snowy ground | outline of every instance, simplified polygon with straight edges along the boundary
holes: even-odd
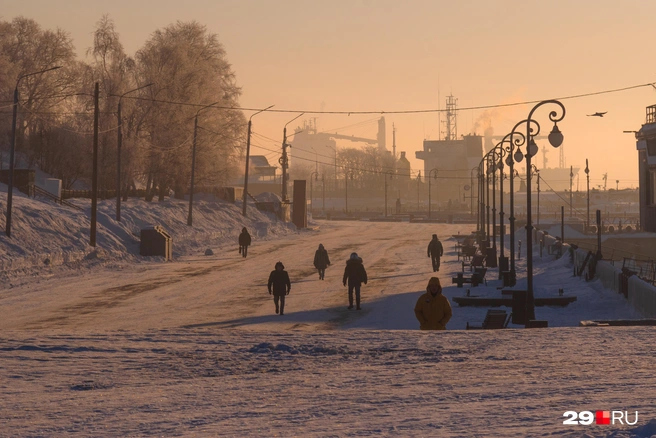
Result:
[[[656,417],[653,328],[577,328],[579,320],[639,318],[623,297],[573,276],[568,258],[534,257],[536,296],[557,296],[559,287],[579,300],[565,308],[537,307],[536,318],[549,320],[550,329],[478,331],[462,331],[468,321],[482,321],[486,308],[455,308],[448,332],[419,333],[412,309],[433,273],[425,251],[431,234],[438,233],[446,247],[440,277],[449,298],[466,294],[450,282],[460,268],[449,235],[470,232],[473,225],[343,222],[319,222],[316,229],[255,241],[246,260],[240,257],[232,240],[192,245],[172,263],[123,259],[77,271],[51,269],[43,275],[13,276],[0,293],[0,389],[0,436],[92,435],[97,436],[155,435],[242,436],[648,436],[656,433]],[[363,311],[347,311],[346,289],[340,284],[345,259],[354,250],[363,258],[371,281],[363,289]],[[641,413],[637,426],[564,426],[564,411],[624,410]],[[293,282],[284,316],[275,315],[265,281],[277,260],[284,262]],[[324,243],[333,263],[322,282],[311,265],[317,244]],[[487,287],[471,288],[471,294],[501,296],[494,270],[490,270]],[[202,256],[207,245],[214,250],[214,256]],[[525,260],[519,260],[518,273],[522,274]]]

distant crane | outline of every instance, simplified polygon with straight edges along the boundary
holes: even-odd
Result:
[[[607,173],[604,173],[602,178],[604,181],[604,191],[608,190],[607,189],[608,175]]]

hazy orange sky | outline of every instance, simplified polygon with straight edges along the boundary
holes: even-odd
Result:
[[[0,11],[5,21],[20,15],[34,19],[45,28],[59,27],[70,32],[81,58],[92,43],[93,26],[105,12],[113,19],[127,53],[133,56],[153,31],[177,20],[197,20],[219,36],[243,90],[242,107],[264,108],[275,103],[275,108],[314,111],[388,111],[438,108],[438,87],[441,109],[449,92],[455,95],[459,108],[564,97],[656,82],[656,64],[651,41],[656,2],[649,0],[576,0],[525,1],[360,0],[226,0],[150,1],[28,0],[20,2],[3,0]],[[602,184],[602,174],[608,172],[608,186],[614,188],[617,179],[622,187],[637,186],[637,155],[634,136],[622,130],[638,130],[645,120],[645,107],[656,103],[656,90],[650,86],[627,91],[562,101],[568,113],[559,125],[565,137],[564,145],[567,166],[585,167],[585,158],[590,160],[591,186]],[[386,115],[388,146],[391,150],[392,122],[397,127],[397,151],[406,151],[415,169],[424,167],[414,156],[425,138],[438,139],[438,115],[434,114]],[[490,111],[464,110],[458,113],[458,135],[470,133],[478,120],[492,114],[495,134],[506,134],[516,122],[527,116],[532,104]],[[254,140],[255,144],[271,149],[280,147],[283,125],[296,114],[262,113],[253,119],[253,131],[277,141]],[[320,130],[336,128],[379,117],[372,115],[318,116],[317,121]],[[375,138],[376,124],[368,124],[363,128],[341,133]],[[544,107],[534,115],[545,131],[552,127],[547,118],[550,107]],[[558,165],[558,150],[549,148],[549,167]],[[254,147],[253,153],[263,153],[275,163],[278,154]],[[609,111],[604,118],[585,116],[598,111]],[[542,168],[541,153],[535,163]]]

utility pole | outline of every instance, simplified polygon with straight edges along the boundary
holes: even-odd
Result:
[[[99,115],[99,82],[95,82],[94,101],[94,123],[93,146],[92,182],[92,200],[91,215],[90,238],[90,246],[96,247],[96,233],[97,211],[98,181],[98,147]]]
[[[287,193],[288,177],[287,173],[288,165],[288,158],[286,148],[292,145],[287,144],[287,140],[286,129],[287,125],[302,116],[305,113],[301,113],[291,120],[284,125],[283,133],[282,150],[282,155],[279,161],[281,165],[282,169],[282,186],[281,190],[282,200],[285,203],[289,201]]]
[[[570,171],[570,214],[570,219],[572,216],[572,210],[573,204],[572,195],[573,175],[574,177],[573,170],[573,166],[571,166]]]
[[[118,119],[117,144],[117,183],[116,196],[117,200],[116,215],[116,220],[120,222],[121,198],[121,167],[122,159],[121,161],[122,139],[122,124],[121,101],[124,96],[131,93],[153,85],[153,83],[150,83],[126,92],[119,96],[117,113]],[[127,192],[126,194],[126,200],[127,198]]]
[[[249,160],[250,160],[250,142],[252,123],[252,118],[256,115],[269,109],[275,105],[272,105],[264,109],[256,112],[249,117],[247,132],[247,139],[245,167],[244,184],[243,203],[242,210],[242,214],[245,218],[247,215],[247,208],[248,186]]]

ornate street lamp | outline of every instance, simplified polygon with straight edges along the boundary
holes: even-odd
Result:
[[[434,168],[429,171],[428,184],[428,218],[430,221],[431,217],[431,179],[435,179],[437,185],[437,181],[438,169]]]
[[[527,144],[525,156],[526,158],[526,168],[527,206],[526,243],[527,259],[527,293],[526,316],[526,323],[535,319],[535,309],[533,283],[533,238],[532,234],[533,228],[532,221],[531,164],[531,158],[538,152],[538,148],[532,138],[540,132],[540,125],[532,119],[534,112],[543,105],[551,104],[559,106],[562,113],[559,117],[557,110],[549,112],[549,120],[555,123],[548,137],[549,143],[554,147],[559,147],[563,141],[563,135],[556,124],[563,119],[565,115],[565,107],[559,100],[546,100],[539,103],[532,108],[527,118],[527,130],[526,132]],[[531,122],[538,128],[534,131],[531,127]]]
[[[478,166],[474,166],[470,171],[470,214],[473,220],[473,197],[474,199],[473,193],[474,191],[473,186],[474,188],[473,179],[473,171],[476,170],[478,171]],[[478,217],[477,220],[477,231],[479,231],[479,229],[480,231]],[[478,192],[477,194],[477,199],[478,197]]]

